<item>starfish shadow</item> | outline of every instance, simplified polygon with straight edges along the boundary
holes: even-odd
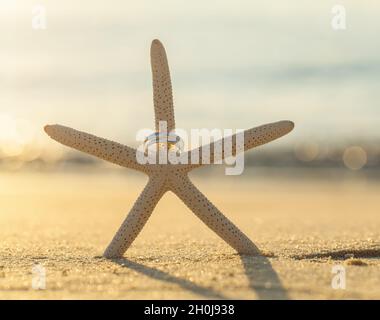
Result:
[[[285,300],[289,299],[289,298],[285,289],[275,270],[273,268],[268,258],[264,256],[254,256],[240,255],[241,260],[247,277],[249,281],[249,285],[252,291],[254,291],[257,296],[259,300]]]
[[[133,270],[149,277],[157,280],[175,284],[186,290],[190,291],[194,293],[208,298],[217,299],[226,299],[228,298],[212,289],[213,288],[203,287],[192,282],[188,280],[171,275],[168,273],[155,268],[149,267],[139,263],[130,260],[125,258],[119,258],[117,259],[110,259],[115,263],[125,268]]]

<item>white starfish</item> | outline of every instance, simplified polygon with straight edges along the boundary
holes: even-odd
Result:
[[[249,238],[244,234],[228,219],[193,185],[188,176],[188,172],[202,165],[202,158],[199,164],[150,164],[142,165],[136,159],[137,150],[121,144],[101,138],[60,125],[47,125],[44,129],[50,137],[65,145],[98,157],[121,166],[137,170],[149,175],[149,181],[133,206],[130,212],[105,251],[104,256],[108,258],[121,257],[130,246],[144,226],[156,205],[165,192],[172,191],[211,229],[240,254],[248,254],[252,255],[259,254],[259,250]],[[156,130],[159,131],[159,121],[167,121],[167,131],[175,130],[175,126],[171,82],[165,49],[159,40],[153,40],[151,47],[151,62],[153,81],[154,105]],[[292,121],[281,121],[264,125],[244,131],[244,151],[271,141],[285,135],[293,129],[294,125]],[[209,145],[210,155],[210,163],[214,162],[214,144],[222,142],[218,141]],[[234,138],[232,144],[233,156],[238,152]],[[185,154],[190,159],[191,150]],[[202,155],[202,147],[199,147],[199,154]]]

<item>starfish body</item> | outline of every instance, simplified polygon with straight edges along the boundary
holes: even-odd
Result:
[[[253,255],[259,254],[259,250],[253,242],[243,233],[206,198],[189,179],[188,175],[190,171],[203,165],[202,160],[202,148],[206,147],[210,154],[210,163],[216,162],[216,158],[224,160],[224,153],[216,155],[214,149],[214,144],[220,143],[224,146],[223,141],[217,141],[205,146],[201,146],[196,150],[200,156],[199,163],[191,164],[191,155],[194,150],[187,151],[185,157],[189,159],[188,164],[141,164],[136,160],[137,150],[118,143],[60,125],[46,125],[45,130],[50,137],[63,144],[121,166],[137,170],[149,176],[148,183],[134,204],[130,212],[105,251],[104,256],[108,258],[114,258],[121,257],[130,246],[144,226],[161,197],[168,191],[174,192],[195,214],[201,220],[227,243],[239,253]],[[167,124],[167,130],[171,131],[175,129],[174,111],[170,75],[165,49],[159,40],[153,40],[151,47],[151,62],[153,81],[153,90],[156,132],[160,130],[159,123],[164,120]],[[295,125],[290,121],[279,121],[254,128],[244,131],[244,150],[237,148],[236,139],[232,138],[232,155],[269,142],[286,134],[292,130]],[[169,144],[159,147],[169,149]]]

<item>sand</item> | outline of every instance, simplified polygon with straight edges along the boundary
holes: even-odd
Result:
[[[194,174],[193,180],[215,205],[240,227],[266,253],[264,257],[239,256],[200,222],[173,194],[166,194],[159,203],[148,223],[123,259],[110,261],[100,257],[146,182],[145,176],[136,175],[127,170],[93,170],[59,172],[29,173],[0,173],[0,299],[227,299],[339,299],[343,298],[380,299],[380,205],[379,200],[380,184],[362,179],[299,178],[249,174],[234,177],[206,174]],[[41,264],[46,269],[46,290],[32,289],[32,266]],[[344,266],[346,274],[346,289],[333,289],[331,285],[333,277],[332,268],[337,265]]]

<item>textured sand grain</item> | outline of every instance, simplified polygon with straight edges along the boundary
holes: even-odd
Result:
[[[235,177],[193,176],[194,180],[202,191],[265,252],[266,257],[240,257],[208,229],[173,194],[167,194],[159,203],[147,225],[123,259],[111,261],[99,257],[147,181],[143,177],[127,174],[121,170],[114,173],[29,173],[1,174],[0,191],[0,298],[66,298],[127,299],[150,298],[154,299],[201,298],[283,299],[380,298],[380,248],[379,185],[365,181],[328,181],[267,178]],[[47,289],[42,291],[31,290],[33,263],[41,263],[47,269]],[[331,285],[331,268],[338,263],[346,267],[347,290],[332,290]],[[364,264],[347,262],[348,259],[359,259]]]

